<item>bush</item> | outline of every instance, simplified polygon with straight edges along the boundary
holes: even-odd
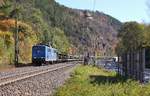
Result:
[[[95,67],[89,66],[78,66],[73,73],[72,78],[67,81],[65,85],[59,88],[58,89],[54,96],[150,96],[150,85],[142,85],[139,83],[135,81],[129,80],[127,80],[119,76],[114,72],[107,71],[103,69],[99,69]]]

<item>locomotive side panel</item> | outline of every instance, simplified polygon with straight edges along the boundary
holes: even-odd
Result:
[[[57,61],[57,54],[56,49],[50,47],[46,47],[46,56],[45,60],[49,62],[53,62]]]

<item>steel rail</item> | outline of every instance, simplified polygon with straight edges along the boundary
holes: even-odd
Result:
[[[74,66],[76,64],[66,64],[68,65],[63,65],[58,67],[58,66],[55,68],[49,68],[37,71],[31,72],[29,72],[23,75],[24,76],[19,75],[17,78],[17,76],[13,76],[2,80],[1,82],[0,80],[0,86],[4,86],[15,82],[27,79],[33,77],[44,74],[50,72],[56,71],[61,69]]]
[[[57,67],[59,67],[55,65],[53,66],[48,66],[48,68],[47,67],[43,69],[36,69],[31,71],[27,70],[29,71],[25,71],[19,74],[14,74],[6,76],[0,77],[0,82],[2,82],[2,81],[10,78],[13,77],[21,75],[22,76],[26,74],[31,73],[37,72],[41,70],[45,70],[50,68]],[[60,64],[60,66],[61,66],[61,65]]]

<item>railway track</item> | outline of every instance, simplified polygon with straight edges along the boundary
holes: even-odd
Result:
[[[51,72],[59,70],[64,68],[71,67],[75,66],[75,64],[59,64],[57,65],[45,67],[41,69],[40,68],[33,70],[26,72],[28,71],[22,72],[24,73],[10,75],[6,76],[0,77],[0,86],[3,86],[8,85],[15,82],[23,80],[36,76]]]

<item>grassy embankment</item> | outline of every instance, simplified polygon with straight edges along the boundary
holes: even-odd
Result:
[[[150,96],[150,85],[142,85],[135,81],[127,80],[124,79],[118,76],[117,76],[115,72],[109,72],[103,69],[99,69],[95,67],[89,66],[78,66],[73,73],[71,79],[67,81],[65,85],[59,88],[54,96]]]

